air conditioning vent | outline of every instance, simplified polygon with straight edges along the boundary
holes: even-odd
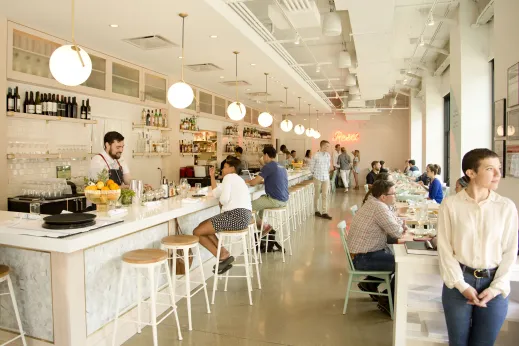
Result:
[[[269,100],[266,102],[270,105],[281,104],[285,103],[283,101],[279,100]]]
[[[279,108],[287,110],[289,110],[296,109],[292,106],[283,106],[279,107]]]
[[[220,83],[224,85],[226,86],[233,87],[238,86],[248,86],[251,84],[246,81],[242,80],[238,80],[237,82],[235,81],[225,81]]]
[[[201,64],[197,64],[187,65],[185,67],[190,70],[196,72],[209,72],[214,71],[223,70],[223,69],[214,64],[210,63],[205,63]]]
[[[159,35],[150,35],[148,36],[138,37],[126,39],[123,39],[123,41],[143,50],[151,50],[167,48],[174,47],[178,47],[177,43],[174,43]]]
[[[271,96],[271,95],[265,92],[253,92],[245,94],[252,98],[262,97]]]

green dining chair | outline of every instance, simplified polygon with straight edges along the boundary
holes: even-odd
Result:
[[[343,219],[337,226],[339,228],[342,242],[347,259],[348,284],[347,285],[343,314],[346,314],[350,292],[356,293],[374,295],[383,296],[387,296],[389,300],[390,312],[391,318],[394,318],[392,297],[390,284],[392,272],[386,271],[359,271],[355,269],[352,258],[349,251],[346,238],[346,223]],[[380,281],[370,280],[365,279],[368,276],[375,277],[384,281],[387,287],[387,293],[380,293],[366,292],[359,290],[351,290],[353,282],[358,283],[362,282],[369,283],[380,283]]]
[[[336,184],[335,184],[337,176],[337,170],[334,170],[332,174],[331,173],[330,184],[331,188],[331,192],[334,193],[336,192]]]

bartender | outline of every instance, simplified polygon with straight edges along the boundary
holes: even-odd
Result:
[[[120,186],[129,185],[131,180],[130,172],[127,163],[121,158],[124,148],[124,138],[119,132],[112,131],[105,134],[104,139],[104,151],[94,156],[91,160],[89,171],[89,175],[90,179],[97,180],[97,176],[103,169],[107,169],[109,174],[109,178]]]

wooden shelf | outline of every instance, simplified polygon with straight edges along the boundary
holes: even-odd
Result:
[[[234,152],[225,152],[222,154],[226,155],[224,154],[228,155],[232,155],[236,153]]]
[[[243,137],[244,140],[253,141],[267,141],[271,142],[272,140],[272,138],[268,139],[261,138],[247,137]]]
[[[198,133],[202,132],[204,131],[199,131],[183,130],[179,130],[179,132],[184,133],[193,133],[191,134]]]
[[[132,124],[132,128],[135,129],[137,128],[142,129],[150,130],[165,131],[172,131],[172,128],[168,128],[152,126],[148,126],[140,124]]]
[[[142,157],[156,157],[171,156],[171,153],[141,153],[135,152],[131,154],[135,157],[135,156]]]
[[[125,80],[135,84],[139,84],[139,83],[138,79],[137,81],[132,79],[120,76],[113,74],[112,75],[112,76],[118,79]]]
[[[222,135],[222,137],[231,138],[238,138],[241,136],[237,135]]]
[[[63,153],[55,154],[57,153],[39,154],[23,154],[25,153],[17,154],[7,154],[7,160],[22,159],[56,159],[79,158],[88,158],[98,154],[94,154],[85,152],[70,152],[68,153]]]
[[[74,123],[78,123],[86,125],[89,124],[97,124],[97,120],[88,120],[73,118],[69,118],[54,116],[43,115],[14,112],[9,111],[5,114],[9,117],[19,119],[28,119],[48,121],[57,121]]]

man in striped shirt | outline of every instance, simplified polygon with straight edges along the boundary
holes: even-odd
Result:
[[[320,149],[313,157],[310,166],[310,171],[313,173],[315,194],[314,199],[314,203],[316,210],[315,215],[326,219],[331,220],[332,218],[328,213],[328,193],[330,185],[330,173],[334,168],[331,164],[331,156],[329,152],[330,144],[328,141],[324,140],[320,142]],[[321,209],[318,204],[320,198],[321,200]]]

